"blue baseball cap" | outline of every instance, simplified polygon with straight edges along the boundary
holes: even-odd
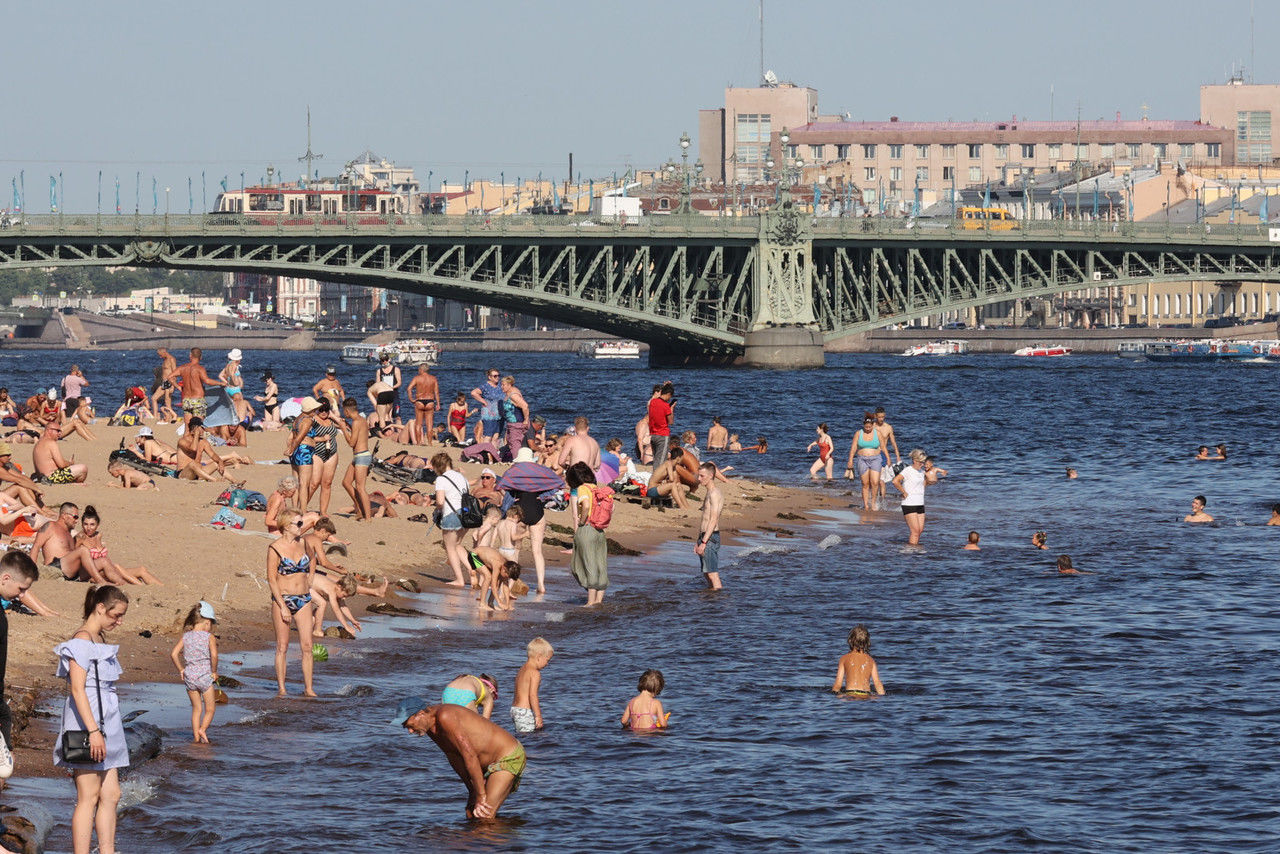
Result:
[[[215,611],[212,605],[206,601],[201,600],[199,603],[199,608],[198,612],[200,617],[208,620],[216,621]]]
[[[396,717],[391,720],[391,725],[396,726],[403,726],[410,717],[431,705],[429,700],[419,696],[411,696],[402,700],[399,704],[397,711]]]

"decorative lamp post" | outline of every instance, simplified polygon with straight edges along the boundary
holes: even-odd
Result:
[[[687,215],[693,212],[691,201],[691,174],[688,162],[688,150],[691,144],[691,139],[685,131],[679,139],[682,160],[681,167],[681,179],[680,202],[677,210],[681,214]]]
[[[1026,208],[1027,220],[1034,219],[1034,192],[1035,184],[1034,175],[1030,175],[1027,180],[1026,189],[1026,195],[1027,199]]]

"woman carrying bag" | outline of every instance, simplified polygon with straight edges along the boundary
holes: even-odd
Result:
[[[78,797],[72,819],[74,854],[89,854],[93,832],[96,826],[99,847],[103,854],[114,854],[116,821],[120,789],[117,769],[130,763],[115,685],[123,672],[118,660],[118,645],[105,643],[105,632],[119,627],[130,604],[127,595],[115,586],[107,585],[89,589],[84,602],[84,624],[70,639],[54,648],[60,658],[57,676],[68,679],[69,693],[63,708],[60,730],[54,751],[54,764],[66,768],[73,776]]]

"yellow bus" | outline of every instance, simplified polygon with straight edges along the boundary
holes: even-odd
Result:
[[[958,217],[962,222],[964,229],[973,230],[989,230],[998,231],[1019,229],[1019,222],[1006,210],[998,208],[960,207],[957,213]]]

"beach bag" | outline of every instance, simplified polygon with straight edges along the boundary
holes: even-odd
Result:
[[[484,509],[478,499],[468,491],[462,493],[459,507],[455,508],[446,500],[446,504],[455,511],[463,528],[468,529],[478,528],[483,524],[484,514]],[[440,519],[435,519],[437,525]]]
[[[62,754],[64,762],[76,764],[94,763],[89,743],[90,733],[86,730],[67,730],[62,733]],[[103,737],[105,742],[105,725],[103,721],[101,690],[98,674],[98,663],[96,658],[93,662],[99,710],[99,731],[103,732]]]
[[[245,508],[250,510],[259,511],[265,511],[267,506],[267,498],[263,493],[251,490],[244,490],[245,494]]]
[[[613,490],[607,486],[596,486],[593,491],[593,504],[588,516],[587,523],[598,530],[603,532],[610,523],[613,511]]]
[[[226,507],[221,507],[211,520],[211,524],[237,529],[242,529],[246,521],[245,517],[238,515]]]

